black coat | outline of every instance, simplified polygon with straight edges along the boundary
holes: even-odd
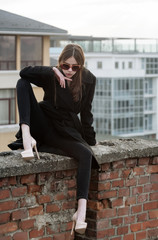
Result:
[[[96,144],[94,127],[92,126],[93,120],[93,115],[91,111],[92,106],[92,102],[94,94],[96,81],[96,77],[88,70],[84,67],[82,74],[82,98],[79,102],[74,102],[70,90],[67,85],[67,80],[66,83],[66,88],[61,88],[61,87],[51,67],[41,66],[37,66],[33,67],[29,66],[21,70],[20,74],[21,78],[25,79],[39,87],[42,87],[44,91],[44,96],[43,101],[39,103],[41,107],[45,113],[47,115],[58,132],[64,136],[70,136],[76,140],[81,142],[84,144],[92,151],[89,145],[93,146]],[[79,119],[78,114],[81,114]]]

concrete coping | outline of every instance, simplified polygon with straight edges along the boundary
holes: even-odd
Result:
[[[73,169],[77,168],[77,161],[69,157],[63,156],[47,153],[40,153],[40,161],[36,158],[32,160],[28,161],[24,161],[21,157],[20,150],[16,151],[0,152],[0,178],[6,177],[22,175],[37,173],[44,172],[53,172],[57,171]],[[102,141],[97,145],[92,147],[99,165],[110,162],[128,159],[136,158],[151,157],[158,156],[158,142],[152,140],[136,139],[130,138],[128,139],[118,139],[106,140]]]

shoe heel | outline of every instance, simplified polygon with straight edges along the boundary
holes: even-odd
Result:
[[[74,231],[75,225],[75,221],[73,221],[71,232],[71,234],[72,236]]]
[[[38,159],[40,159],[39,153],[38,153],[36,145],[34,145],[34,148]]]

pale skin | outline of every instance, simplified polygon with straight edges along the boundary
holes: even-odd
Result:
[[[72,71],[72,70],[71,66],[68,70],[63,70],[65,77],[57,68],[53,67],[53,71],[54,71],[56,75],[61,87],[64,88],[66,87],[65,82],[66,81],[68,81],[68,86],[70,82],[72,77],[76,72]],[[30,128],[29,126],[25,124],[21,124],[22,135],[23,141],[24,150],[27,150],[32,149],[31,142],[33,138],[32,137],[30,133]],[[86,199],[79,199],[78,202],[77,217],[77,221],[79,221],[84,222],[85,220],[86,215],[87,201]],[[75,58],[74,57],[70,57],[64,62],[71,65],[76,64],[78,64]]]

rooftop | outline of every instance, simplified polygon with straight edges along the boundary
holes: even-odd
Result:
[[[15,14],[5,11],[0,9],[0,34],[12,34],[35,35],[66,35],[67,33],[67,31],[66,30],[55,27],[41,22],[25,17]]]

